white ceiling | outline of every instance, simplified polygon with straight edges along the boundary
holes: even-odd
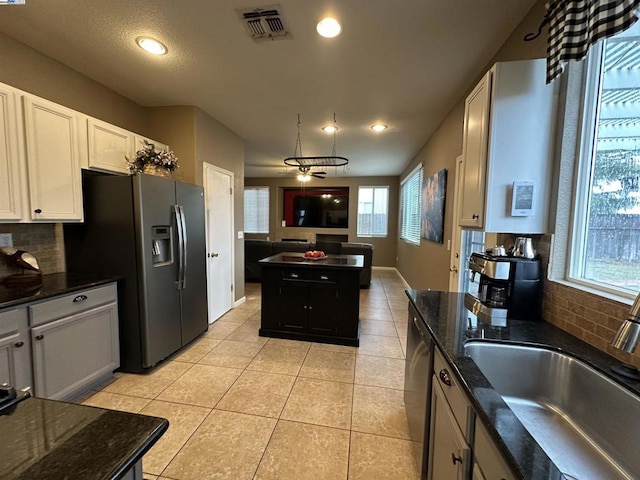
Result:
[[[27,0],[24,6],[1,6],[0,30],[144,106],[196,105],[246,140],[245,172],[247,176],[274,176],[283,170],[282,159],[294,153],[298,112],[302,122],[301,142],[303,155],[329,155],[332,148],[332,137],[319,129],[332,121],[334,111],[338,120],[337,154],[350,158],[348,176],[398,175],[411,160],[536,0],[301,0],[146,0]],[[290,35],[288,39],[263,42],[251,40],[235,9],[263,7],[277,4]],[[317,21],[327,15],[334,15],[343,25],[343,34],[333,39],[322,38],[314,31]],[[152,36],[167,44],[170,53],[161,57],[151,57],[135,45],[135,39],[142,35]],[[390,126],[382,135],[370,131],[370,125],[378,121]]]

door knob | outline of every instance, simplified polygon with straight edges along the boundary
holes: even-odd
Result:
[[[456,272],[456,273],[458,272],[458,268],[455,266],[451,266],[449,270],[452,272]]]
[[[212,257],[214,258],[219,256],[219,253],[218,252],[214,252],[211,254],[211,258]]]

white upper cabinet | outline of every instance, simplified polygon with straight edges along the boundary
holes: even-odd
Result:
[[[25,94],[23,98],[25,122],[30,208],[31,212],[30,217],[32,221],[82,221],[83,217],[81,182],[81,170],[82,158],[86,153],[86,131],[82,117],[79,113],[43,99]]]
[[[23,219],[23,191],[24,187],[22,174],[24,160],[19,138],[20,124],[16,102],[16,94],[13,89],[0,84],[0,221],[6,221],[15,222]]]
[[[482,229],[487,232],[546,233],[548,228],[549,205],[557,97],[554,86],[545,84],[546,66],[544,59],[498,63],[489,71],[466,99],[463,136],[463,188],[460,205],[460,227]],[[514,187],[519,194],[514,201]]]
[[[169,150],[169,146],[153,140],[139,135],[135,135],[134,153],[133,154],[135,157],[136,152],[144,147],[144,142],[145,140],[149,143],[153,144],[155,149],[161,151],[165,150]]]
[[[128,173],[128,165],[125,157],[130,158],[135,155],[134,134],[118,127],[93,118],[87,118],[88,136],[88,164],[89,168],[94,169],[122,173]]]

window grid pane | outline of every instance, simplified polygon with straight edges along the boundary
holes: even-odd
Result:
[[[419,245],[420,241],[421,202],[421,191],[423,175],[423,169],[421,167],[404,180],[401,186],[401,215],[400,238],[414,244]]]
[[[387,237],[388,211],[388,186],[383,187],[359,187],[358,198],[357,236],[362,237]]]
[[[244,231],[247,233],[269,233],[269,187],[245,187],[244,194]]]
[[[585,111],[590,103],[598,105],[583,139],[584,145],[590,145],[583,154],[578,190],[583,191],[576,215],[577,234],[572,248],[571,277],[622,293],[635,294],[640,288],[640,70],[632,67],[640,54],[640,23],[625,32],[604,42],[601,61],[592,63],[592,74],[597,81],[593,81],[585,96]]]

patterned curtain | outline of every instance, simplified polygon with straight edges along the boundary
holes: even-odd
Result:
[[[601,39],[609,37],[625,30],[634,24],[640,14],[640,0],[551,0],[546,5],[547,12],[543,21],[543,25],[548,23],[549,29],[547,52],[547,84],[561,74],[567,61],[572,60],[579,60],[585,57],[590,46]]]

